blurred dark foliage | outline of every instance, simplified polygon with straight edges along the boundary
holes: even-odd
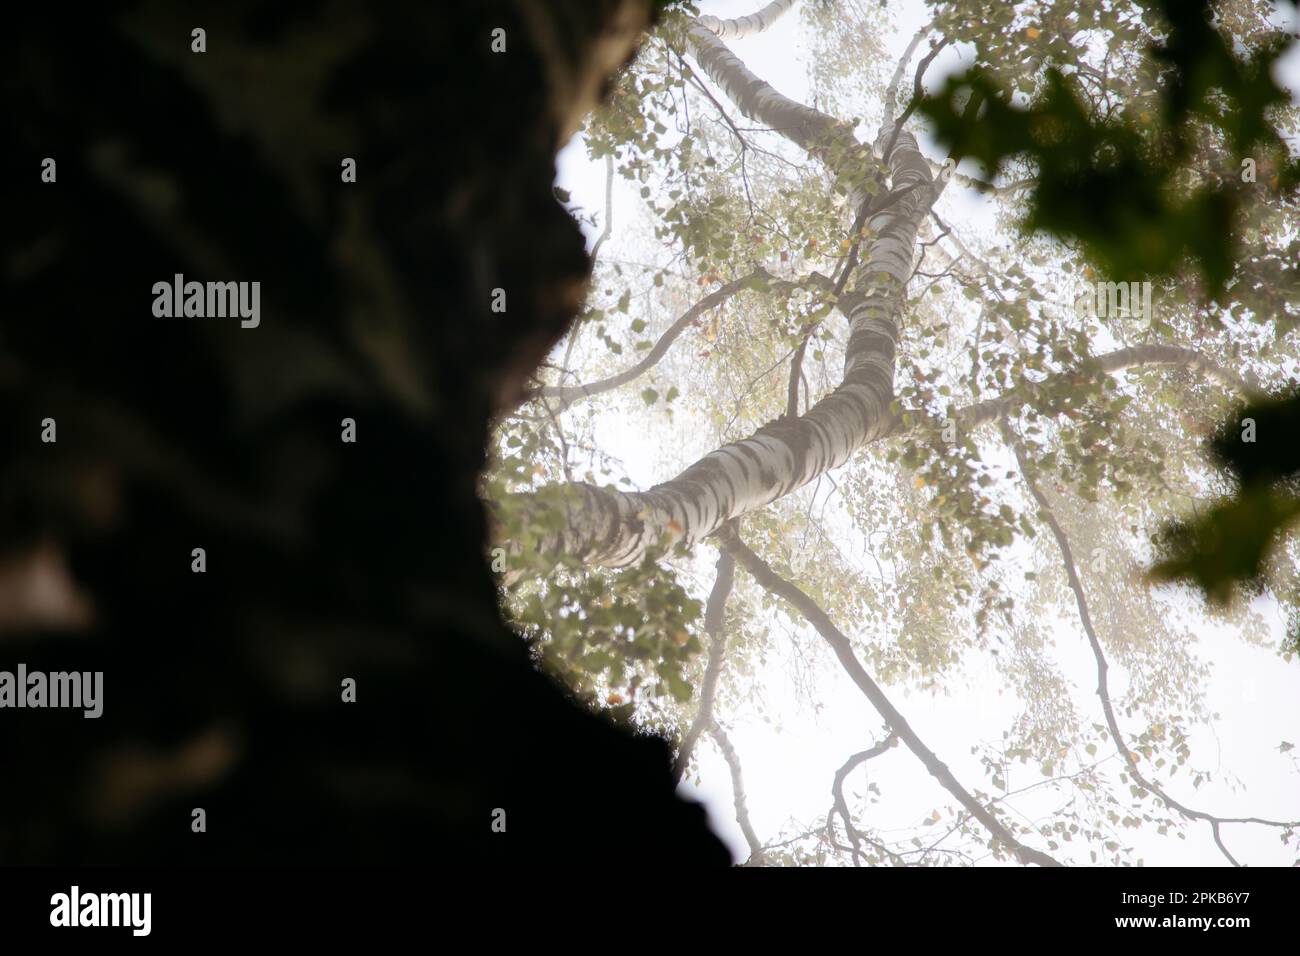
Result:
[[[1290,477],[1300,471],[1300,393],[1255,402],[1240,409],[1229,419],[1220,424],[1211,443],[1214,456],[1246,485],[1264,484]],[[1243,422],[1248,419],[1254,423],[1255,441],[1243,441]]]
[[[1266,560],[1281,536],[1300,516],[1300,393],[1246,404],[1220,424],[1210,444],[1212,456],[1235,476],[1238,486],[1235,496],[1214,506],[1196,520],[1176,523],[1165,531],[1161,544],[1161,559],[1152,570],[1158,580],[1190,580],[1216,602],[1227,602],[1238,587],[1257,594],[1266,582]]]
[[[581,92],[555,83],[581,75],[617,17],[647,20],[644,0],[367,4],[295,2],[129,3],[11,13],[4,40],[3,304],[0,308],[0,667],[105,672],[104,717],[89,721],[72,711],[0,710],[0,862],[309,862],[642,861],[727,863],[701,808],[676,799],[665,742],[635,737],[577,708],[532,666],[522,642],[502,625],[485,553],[485,518],[476,494],[490,415],[515,393],[575,313],[588,267],[579,230],[551,195],[555,153]],[[154,319],[150,286],[172,277],[262,282],[262,326],[243,330],[236,319]],[[24,608],[22,592],[36,566],[64,568],[90,623]],[[340,183],[341,157],[357,159],[358,183]],[[490,30],[507,29],[508,55],[490,52]],[[44,156],[58,159],[57,184],[39,181]],[[191,28],[206,28],[208,53],[191,54]],[[341,418],[357,420],[357,444],[340,443]],[[57,419],[58,444],[39,441],[43,418]],[[508,313],[489,311],[494,287],[508,290]],[[208,833],[191,833],[191,808],[206,809]],[[190,572],[193,547],[207,549],[207,574]],[[357,704],[340,702],[341,680],[357,680]],[[490,832],[496,807],[507,810],[507,833]]]
[[[1171,276],[1190,259],[1197,264],[1211,298],[1220,295],[1234,268],[1236,214],[1242,198],[1238,177],[1212,177],[1190,191],[1177,185],[1194,147],[1189,125],[1193,118],[1217,127],[1237,159],[1227,167],[1233,174],[1254,147],[1290,156],[1284,141],[1265,116],[1267,108],[1288,99],[1270,76],[1270,67],[1286,48],[1280,41],[1246,60],[1239,59],[1211,22],[1210,0],[1161,0],[1155,5],[1168,26],[1168,38],[1151,53],[1163,65],[1162,120],[1100,116],[1075,93],[1068,79],[1054,68],[1048,70],[1041,94],[1025,109],[1011,104],[1000,82],[980,66],[950,79],[940,93],[922,100],[918,109],[933,122],[938,140],[960,155],[977,159],[991,176],[1012,156],[1027,156],[1036,164],[1037,176],[1024,225],[1027,230],[1044,230],[1076,242],[1104,275],[1131,277]],[[1300,184],[1300,160],[1291,159],[1278,172],[1278,188],[1286,192]],[[964,114],[968,96],[981,96],[986,106],[975,119]]]

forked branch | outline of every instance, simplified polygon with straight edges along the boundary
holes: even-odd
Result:
[[[720,546],[728,550],[762,587],[784,600],[806,619],[831,648],[844,670],[875,708],[893,733],[897,735],[941,785],[992,834],[995,842],[1013,853],[1020,862],[1059,867],[1059,862],[1045,853],[1025,845],[986,807],[967,791],[935,753],[925,744],[859,662],[850,642],[812,598],[794,584],[779,575],[740,539],[731,525],[720,530],[717,536]]]

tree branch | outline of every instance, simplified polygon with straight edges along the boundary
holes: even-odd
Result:
[[[885,125],[897,113],[897,93],[907,66],[923,38],[934,27],[932,22],[920,27],[912,38],[901,57],[883,98],[883,114],[881,118],[881,126]]]
[[[1124,348],[1088,360],[1076,368],[1048,376],[1042,382],[1029,383],[1006,394],[967,406],[954,413],[958,426],[969,429],[995,421],[1030,402],[1034,391],[1087,374],[1108,374],[1138,366],[1166,365],[1196,370],[1248,396],[1254,393],[1242,377],[1210,360],[1196,350],[1179,346],[1153,344]],[[780,419],[762,428],[754,438],[724,447],[697,463],[672,482],[641,493],[615,492],[576,482],[572,487],[584,495],[581,507],[570,509],[570,522],[591,526],[582,538],[568,544],[569,554],[585,554],[589,563],[617,563],[604,555],[590,553],[601,541],[616,542],[638,512],[655,503],[655,494],[687,479],[694,481],[693,470],[708,474],[707,463],[718,456],[734,459],[746,454],[737,450],[761,437],[775,433]],[[639,550],[627,552],[638,558],[651,540],[658,540],[666,533],[659,530],[670,521],[679,522],[687,515],[683,506],[669,510],[653,525],[641,516],[630,526],[643,544]],[[715,527],[697,521],[689,536],[690,541],[710,534],[729,517],[736,517],[802,486],[801,482],[769,496],[751,506],[733,509],[719,518]],[[868,435],[855,447],[908,430],[901,413],[888,413],[888,420],[877,434]],[[797,428],[804,428],[820,408],[836,396],[834,392],[792,423]],[[829,463],[811,478],[831,470],[839,463]],[[516,572],[506,574],[507,585],[518,576]],[[734,482],[727,477],[727,487],[734,492]]]
[[[737,18],[722,20],[714,16],[702,15],[696,21],[722,39],[743,38],[765,31],[778,19],[792,7],[796,0],[774,0],[755,13]]]
[[[1051,531],[1061,555],[1068,583],[1076,602],[1080,620],[1096,662],[1097,674],[1097,691],[1106,724],[1128,771],[1140,787],[1186,818],[1209,822],[1215,843],[1232,866],[1241,866],[1224,845],[1220,833],[1220,824],[1252,822],[1289,830],[1300,826],[1300,822],[1289,823],[1251,818],[1225,818],[1190,808],[1171,797],[1157,784],[1147,779],[1138,766],[1138,757],[1128,747],[1118,725],[1108,687],[1108,662],[1094,627],[1089,607],[1067,534],[1055,516],[1048,500],[1031,477],[1026,449],[1023,442],[1005,418],[999,421],[1000,429],[1005,440],[1014,453],[1021,476],[1038,506],[1040,515]]]
[[[752,866],[761,865],[765,859],[765,851],[753,828],[749,817],[740,761],[738,755],[723,729],[716,721],[711,721],[710,733],[729,767],[732,783],[736,818],[750,848],[752,854],[746,864]]]
[[[750,71],[742,60],[734,54],[704,22],[704,18],[697,18],[688,29],[687,37],[699,67],[727,96],[745,116],[778,132],[807,152],[822,159],[834,170],[836,165],[833,147],[837,144],[849,153],[859,145],[849,125],[829,115],[785,97]]]
[[[660,360],[675,340],[701,315],[721,305],[756,279],[770,277],[766,270],[759,268],[745,276],[727,283],[702,298],[681,315],[661,336],[639,361],[624,371],[591,383],[570,386],[556,385],[541,386],[525,393],[525,400],[548,399],[559,399],[559,410],[563,410],[576,402],[614,389],[636,379]]]
[[[911,116],[921,101],[922,83],[925,71],[949,41],[946,38],[933,46],[929,52],[920,62],[915,73],[913,95],[903,113],[894,120],[891,136],[882,154],[883,162],[888,163],[900,132],[904,124]],[[968,118],[978,109],[979,102],[977,97],[973,96],[966,106],[965,112]]]
[[[880,742],[865,750],[850,756],[835,774],[832,786],[833,806],[827,817],[827,828],[832,831],[829,835],[834,843],[833,822],[836,813],[840,816],[851,844],[851,850],[855,867],[859,865],[860,843],[866,841],[900,865],[907,865],[905,860],[883,844],[864,835],[854,825],[843,792],[843,786],[847,777],[857,766],[882,754],[894,746],[899,737],[891,730]]]
[[[808,621],[831,648],[843,668],[885,721],[942,786],[958,800],[992,835],[996,844],[1002,844],[1023,863],[1033,863],[1044,866],[1060,866],[1051,856],[1022,844],[1003,823],[965,789],[933,751],[928,748],[858,661],[850,641],[834,624],[829,617],[805,592],[779,575],[741,540],[729,524],[718,533],[719,541],[754,578],[765,589],[786,601]]]
[[[1025,382],[1026,387],[957,410],[956,417],[959,425],[969,428],[996,421],[1028,402],[1033,391],[1049,388],[1056,384],[1089,374],[1109,374],[1138,366],[1161,365],[1176,366],[1198,371],[1244,395],[1250,395],[1252,390],[1242,377],[1211,360],[1195,349],[1172,345],[1150,344],[1119,349],[1088,360],[1076,368],[1051,375],[1039,383]]]
[[[590,255],[593,262],[597,260],[600,249],[610,236],[612,229],[612,203],[613,193],[614,163],[613,154],[606,155],[605,215],[605,219],[602,232],[594,244]]]
[[[706,603],[704,629],[710,640],[710,648],[704,676],[701,684],[700,701],[696,716],[682,741],[673,771],[674,783],[680,782],[699,736],[713,721],[713,703],[726,649],[726,638],[723,627],[726,602],[734,584],[735,561],[731,553],[721,550],[717,561],[715,582]]]

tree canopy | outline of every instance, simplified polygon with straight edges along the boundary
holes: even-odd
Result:
[[[1295,698],[1259,701],[1275,722],[1270,783],[1255,789],[1232,753],[1197,750],[1232,714],[1217,714],[1210,684],[1235,654],[1268,652],[1295,685],[1300,511],[1296,339],[1300,318],[1299,103],[1278,78],[1300,20],[1261,0],[1137,3],[1124,0],[937,0],[909,5],[849,0],[777,0],[729,19],[673,5],[582,133],[582,149],[605,174],[603,206],[573,212],[590,220],[595,267],[584,310],[520,406],[499,419],[483,493],[494,515],[493,561],[509,612],[543,668],[611,719],[675,741],[679,777],[699,778],[706,745],[723,758],[749,863],[937,865],[995,860],[1041,865],[1162,863],[1167,840],[1203,841],[1230,864],[1296,861]],[[764,830],[751,823],[741,768],[749,755],[728,736],[743,714],[779,725],[792,708],[816,713],[847,692],[862,706],[855,747],[825,782],[825,809]],[[990,701],[1001,737],[925,734],[909,717],[909,704],[955,694]],[[778,61],[745,52],[776,34],[801,48],[807,96],[796,100],[764,74]],[[1257,861],[1233,844],[1248,830],[1266,832],[1277,852]]]

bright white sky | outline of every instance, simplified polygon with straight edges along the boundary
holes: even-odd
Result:
[[[1183,773],[1166,786],[1173,797],[1221,816],[1300,817],[1300,778],[1290,757],[1276,750],[1283,739],[1300,745],[1300,662],[1284,663],[1275,652],[1283,628],[1276,608],[1265,608],[1272,629],[1259,649],[1228,632],[1206,627],[1199,635],[1198,656],[1212,663],[1208,705],[1222,719],[1192,736],[1192,765],[1214,772],[1217,781],[1194,792]],[[718,714],[742,760],[751,821],[761,840],[770,841],[782,830],[825,820],[833,775],[849,755],[870,745],[879,735],[882,721],[834,663],[828,659],[814,672],[822,708],[815,714],[794,693],[796,671],[808,679],[806,657],[795,648],[811,649],[821,640],[806,626],[788,638],[788,652],[759,675],[770,724],[755,708]],[[968,667],[965,685],[949,684],[947,695],[911,692],[902,685],[884,688],[920,735],[969,788],[991,789],[970,747],[983,740],[996,744],[1019,710],[1013,695],[999,692],[1003,679],[989,662]],[[883,787],[885,799],[872,807],[869,823],[882,829],[912,827],[938,809],[943,819],[931,831],[937,836],[952,822],[951,799],[902,746],[865,765]],[[729,44],[754,72],[794,99],[808,101],[806,49],[798,6],[766,33]],[[612,413],[597,424],[600,447],[621,460],[640,489],[662,481],[711,447],[708,435],[683,434],[680,447],[669,449],[647,442]],[[700,741],[701,782],[684,781],[683,793],[705,802],[716,830],[743,860],[749,851],[736,823],[728,768],[710,742]],[[1205,824],[1187,826],[1185,841],[1144,831],[1122,830],[1121,842],[1136,846],[1148,865],[1225,865]],[[1075,684],[1078,709],[1102,720],[1095,696],[1095,666],[1076,617],[1064,617],[1056,626],[1056,652],[1066,674]],[[575,205],[604,217],[605,166],[588,160],[579,137],[560,154],[557,184],[570,191]],[[1272,828],[1230,825],[1223,838],[1239,860],[1285,866],[1296,862]],[[940,203],[944,220],[958,223],[966,243],[988,235],[993,225],[986,201],[952,183]],[[898,27],[888,47],[896,59],[927,15],[921,0],[894,1]],[[614,236],[644,217],[635,187],[615,177]],[[753,12],[762,0],[703,0],[700,11],[725,18]],[[927,73],[930,88],[962,67],[961,51],[949,48]],[[1278,80],[1293,90],[1300,89],[1299,44],[1283,63]],[[698,548],[701,600],[712,580],[713,549]],[[1012,770],[1010,789],[1042,779],[1033,765]],[[1057,858],[1087,863],[1086,846],[1065,843]],[[1111,696],[1121,699],[1126,677],[1112,660]],[[1028,812],[1048,814],[1054,805],[1045,798],[1022,803]],[[865,792],[866,775],[861,767],[850,777],[848,791]],[[944,155],[922,135],[921,146],[933,159]],[[841,628],[852,636],[853,622],[839,621]],[[589,244],[599,230],[588,228]]]

